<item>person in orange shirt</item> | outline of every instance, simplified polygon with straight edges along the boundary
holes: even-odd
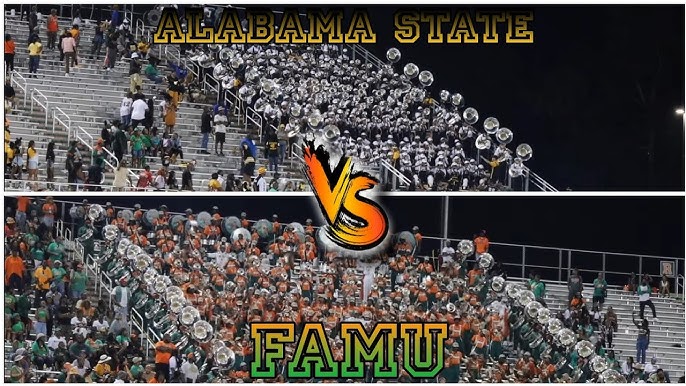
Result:
[[[169,365],[170,359],[174,352],[177,349],[175,344],[171,342],[170,334],[165,334],[162,340],[155,345],[155,370],[158,375],[158,383],[163,383],[168,380],[170,369]]]
[[[23,232],[27,231],[26,230],[26,215],[29,211],[29,209],[32,199],[31,197],[21,196],[17,198],[17,208],[14,219],[16,220],[18,228]]]
[[[247,214],[244,212],[242,212],[241,215],[241,227],[246,228],[244,229],[249,229],[250,222],[249,221],[247,218]]]
[[[9,217],[6,219],[6,223],[4,229],[5,233],[5,237],[9,238],[14,237],[15,233],[17,232],[15,219],[13,217]]]
[[[478,265],[474,264],[472,269],[468,272],[469,284],[470,287],[474,286],[481,277],[482,272]]]
[[[54,202],[53,197],[48,196],[45,203],[43,204],[42,209],[43,214],[42,222],[48,229],[52,230],[54,223],[55,219],[55,215],[57,212],[57,208]]]
[[[16,47],[15,43],[10,34],[5,34],[4,49],[4,55],[6,66],[6,72],[14,72],[14,59],[16,52]]]
[[[487,253],[489,248],[489,240],[486,236],[486,231],[482,230],[477,237],[475,237],[474,241],[475,247],[475,251],[477,255],[485,253]]]
[[[26,272],[26,268],[22,258],[20,257],[18,251],[14,250],[5,260],[5,285],[12,289],[17,289],[23,292],[24,288],[24,279]]]
[[[56,46],[57,37],[57,33],[59,29],[58,19],[57,14],[57,9],[51,9],[51,13],[47,19],[47,49],[54,50]]]

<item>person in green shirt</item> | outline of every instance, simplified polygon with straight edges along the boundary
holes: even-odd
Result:
[[[24,371],[21,365],[21,361],[24,359],[24,355],[17,355],[14,359],[14,364],[10,370],[10,383],[25,383],[26,381]]]
[[[48,245],[47,252],[51,261],[62,261],[63,259],[64,248],[60,239],[61,238],[56,238]]]
[[[16,300],[16,310],[17,314],[21,317],[23,321],[29,321],[29,311],[31,307],[31,303],[28,296],[25,294],[20,294],[18,297],[15,292]]]
[[[41,333],[38,333],[34,342],[31,347],[32,359],[33,362],[39,370],[52,366],[52,359],[49,355],[49,350],[45,341],[45,334]]]
[[[545,284],[540,279],[540,274],[536,274],[533,279],[530,283],[531,289],[535,296],[535,299],[541,303],[542,305],[546,306],[544,299],[545,295]]]
[[[132,167],[141,167],[143,158],[143,137],[138,129],[131,135],[130,139],[132,146]]]
[[[598,276],[593,283],[594,287],[593,298],[593,305],[597,305],[599,310],[602,309],[606,295],[607,289],[607,283],[603,276],[602,272],[598,272]]]
[[[46,335],[47,333],[47,322],[49,318],[49,312],[47,308],[47,304],[45,301],[41,301],[39,307],[36,309],[35,314],[36,322],[35,320],[34,326],[36,333]]]
[[[34,244],[34,246],[30,251],[30,253],[34,261],[34,267],[39,267],[42,263],[45,258],[45,249],[44,251],[42,242],[39,241]]]
[[[64,278],[67,273],[63,267],[62,261],[56,260],[53,264],[52,272],[53,278],[53,282],[56,286],[57,292],[64,295],[65,291],[65,287]]]
[[[83,294],[86,290],[87,276],[83,271],[83,265],[80,263],[78,263],[75,270],[71,272],[70,281],[70,286],[72,294],[72,299],[80,299]]]
[[[141,135],[142,142],[144,150],[146,151],[144,153],[146,156],[150,156],[152,152],[151,150],[152,148],[152,144],[151,137],[149,134],[148,129],[144,129]]]
[[[159,84],[163,82],[163,77],[160,76],[157,68],[153,62],[150,62],[146,67],[144,71],[146,76],[151,80],[157,84]]]
[[[144,371],[144,367],[141,365],[142,361],[142,357],[134,357],[132,360],[132,364],[128,369],[128,371],[132,380],[140,380],[141,375]]]
[[[23,341],[25,333],[25,325],[21,319],[19,315],[15,314],[14,315],[11,320],[12,325],[11,329],[12,333],[12,341]]]

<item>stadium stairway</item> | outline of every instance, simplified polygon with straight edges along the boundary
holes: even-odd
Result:
[[[17,43],[17,54],[14,67],[27,82],[27,97],[15,86],[19,102],[26,99],[26,105],[19,104],[10,116],[12,139],[22,137],[24,149],[30,139],[35,139],[40,161],[39,180],[45,180],[45,150],[50,139],[54,139],[58,148],[56,152],[55,182],[66,182],[65,156],[69,138],[74,139],[74,132],[79,131],[79,136],[92,147],[99,136],[105,120],[118,119],[121,100],[129,88],[128,59],[120,60],[112,71],[108,72],[102,68],[105,51],[93,59],[88,59],[90,46],[94,33],[94,22],[84,24],[81,29],[81,43],[83,52],[79,54],[79,67],[72,69],[70,78],[64,76],[64,63],[60,62],[58,50],[51,51],[44,49],[36,79],[28,77],[28,50],[25,43],[28,39],[27,21],[19,21],[19,15],[12,16],[6,11],[5,18],[6,33],[10,33]],[[225,145],[225,157],[201,154],[199,127],[201,114],[205,105],[183,101],[179,107],[175,131],[181,138],[185,160],[179,160],[169,168],[176,171],[178,183],[186,161],[196,160],[197,164],[193,174],[195,190],[205,190],[212,173],[218,170],[239,175],[241,161],[239,144],[247,132],[238,117],[232,117]],[[300,174],[297,163],[288,161],[280,167],[281,176],[299,182],[305,180],[292,178]],[[143,76],[143,92],[150,97],[164,90]],[[257,167],[267,165],[263,147],[258,145]],[[53,127],[53,111],[59,119],[71,126],[71,134],[57,121]],[[153,171],[161,167],[161,160],[157,158],[147,160]],[[32,101],[32,96],[43,104],[48,101],[48,118],[46,124],[46,111],[37,103]],[[90,150],[86,149],[81,152],[86,164],[90,158]],[[163,56],[159,69],[162,74],[168,73]],[[60,18],[60,26],[68,25],[70,19]],[[106,173],[106,185],[111,184],[112,173]],[[45,31],[45,19],[39,25],[39,30]],[[267,172],[267,179],[273,178],[273,172]],[[162,126],[155,112],[158,127]],[[209,150],[213,149],[211,137]],[[64,115],[70,117],[68,122]]]
[[[684,302],[672,298],[658,297],[653,295],[652,300],[655,305],[658,318],[657,322],[648,317],[651,331],[650,343],[646,356],[647,362],[653,357],[657,357],[657,362],[664,370],[669,372],[671,380],[674,382],[683,375],[686,368],[686,352],[684,347],[685,315]],[[614,334],[613,343],[616,357],[620,362],[626,360],[627,357],[636,357],[636,343],[637,329],[632,322],[632,312],[636,313],[638,318],[639,306],[638,297],[617,288],[609,288],[607,297],[602,311],[603,316],[608,306],[612,306],[618,318],[618,331]],[[549,309],[556,312],[566,309],[568,292],[566,284],[550,284],[546,283],[546,295],[545,300]],[[587,302],[590,311],[593,285],[586,283],[583,295]],[[646,308],[646,316],[651,316],[650,309]]]

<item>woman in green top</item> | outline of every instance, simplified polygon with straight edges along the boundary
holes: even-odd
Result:
[[[60,260],[56,260],[52,269],[53,281],[55,284],[58,292],[63,295],[65,292],[65,288],[64,277],[67,273],[65,269],[62,267],[62,263]]]
[[[141,135],[143,147],[144,149],[144,155],[147,156],[151,156],[152,152],[152,146],[151,137],[149,134],[148,129],[143,129],[143,131]]]
[[[62,261],[63,259],[63,246],[57,240],[53,240],[49,245],[47,249],[51,261]]]
[[[143,155],[143,138],[139,131],[137,130],[131,135],[130,140],[132,144],[132,167],[141,167],[142,163]]]
[[[42,244],[39,240],[34,246],[31,250],[30,252],[32,257],[34,261],[34,265],[37,269],[40,266],[45,258],[45,252],[43,248]]]
[[[86,288],[87,278],[86,274],[83,272],[83,268],[81,264],[79,264],[76,269],[77,270],[72,271],[70,278],[70,286],[72,294],[72,299],[80,299]]]
[[[18,314],[14,314],[12,318],[12,340],[16,342],[22,341],[24,340],[25,326]]]
[[[32,355],[32,361],[40,371],[45,367],[52,367],[52,359],[49,355],[49,351],[45,341],[45,334],[39,333],[36,340],[32,345],[31,351]]]

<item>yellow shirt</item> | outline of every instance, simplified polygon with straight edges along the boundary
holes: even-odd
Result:
[[[36,154],[36,150],[32,148],[29,148],[27,151],[28,158],[33,158]]]
[[[209,189],[212,190],[221,190],[221,186],[220,182],[216,179],[211,179],[208,184]]]
[[[105,363],[101,364],[97,364],[94,368],[95,373],[102,378],[105,374],[109,374],[111,372],[111,368],[109,364]]]
[[[29,55],[32,56],[40,55],[42,51],[42,44],[39,42],[33,42],[35,43],[31,43],[28,47],[29,51]]]
[[[47,268],[40,267],[35,270],[36,287],[41,290],[48,290],[50,287],[50,281],[53,277],[51,269]]]

